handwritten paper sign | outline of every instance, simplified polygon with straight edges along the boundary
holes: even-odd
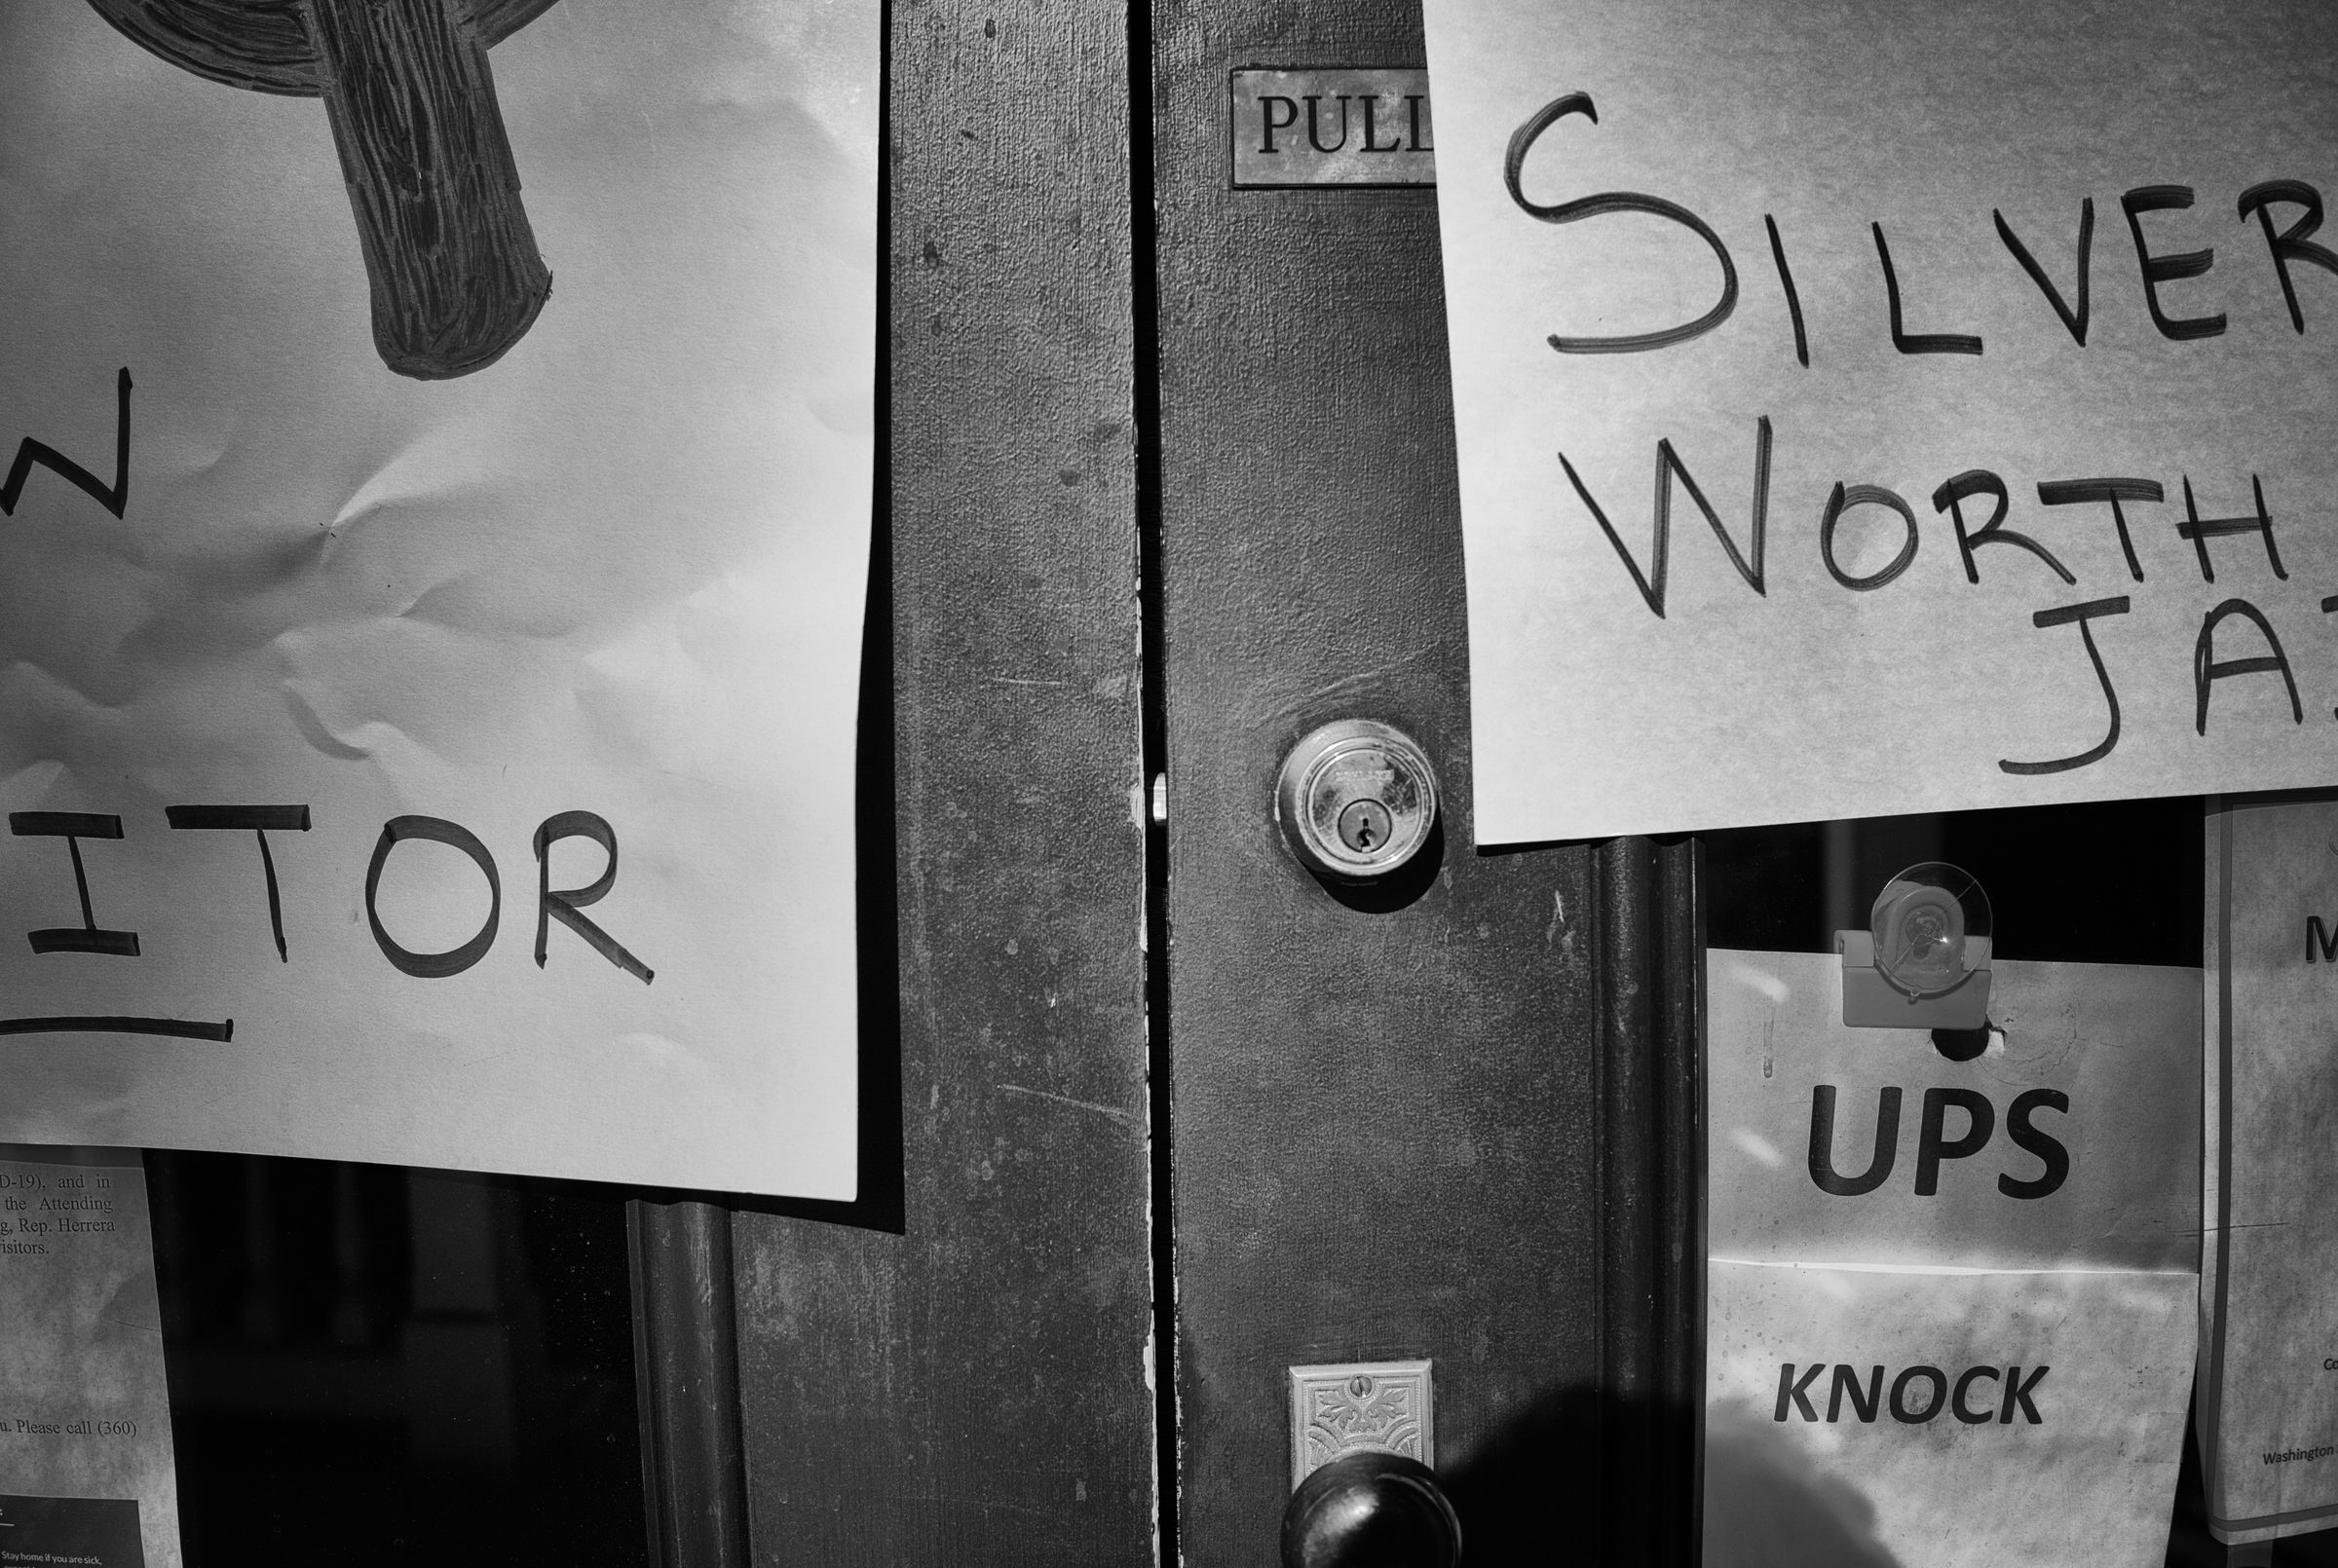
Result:
[[[871,500],[878,7],[708,0],[646,9],[568,0],[325,0],[226,9],[157,0],[33,0],[0,9],[0,1138],[299,1154],[826,1197],[850,1196],[854,1164],[853,753]]]
[[[2209,1526],[2219,1540],[2242,1545],[2330,1528],[2338,1519],[2338,1222],[2328,1200],[2338,1170],[2330,1130],[2338,1104],[2338,800],[2231,802],[2208,817],[2206,948],[2213,983],[2204,1001],[2207,1035],[2203,1323],[2199,1429]]]
[[[2338,452],[2327,431],[2338,403],[2338,236],[2321,228],[2338,178],[2338,14],[2296,0],[2146,0],[2112,11],[2048,0],[1542,4],[1542,0],[1427,0],[1469,597],[1478,840],[1497,842],[1990,805],[2285,786],[2328,777],[2338,762]]]
[[[136,1151],[0,1145],[0,1567],[178,1568],[180,1561],[174,1451],[143,1164]]]
[[[1715,951],[1708,960],[1709,1176],[1704,1560],[1712,1568],[1797,1568],[1814,1562],[1961,1568],[2024,1562],[2157,1568],[2164,1560],[2197,1346],[2199,970],[1999,961],[1988,1044],[1952,1061],[1925,1030],[1844,1027],[1835,956]]]

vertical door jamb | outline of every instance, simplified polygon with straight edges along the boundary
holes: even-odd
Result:
[[[1657,1568],[1690,1568],[1698,1559],[1704,1322],[1702,991],[1704,943],[1696,841],[1633,838],[1603,841],[1592,850],[1599,915],[1600,1100],[1600,1342],[1603,1422],[1601,1538],[1607,1560],[1646,1562]]]
[[[634,1200],[627,1204],[637,1389],[651,1568],[744,1568],[749,1560],[743,1438],[740,1418],[730,1212],[713,1202]]]

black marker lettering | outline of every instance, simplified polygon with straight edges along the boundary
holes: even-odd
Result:
[[[1969,582],[1977,585],[1980,581],[1974,557],[1979,547],[1993,543],[2013,544],[2029,550],[2067,583],[2075,586],[2076,579],[2063,564],[2033,539],[2003,528],[2009,506],[2009,496],[2002,478],[1988,470],[1974,469],[1958,474],[1936,489],[1931,500],[1937,511],[1948,511]],[[1993,497],[1995,504],[1990,519],[1978,530],[1968,533],[1961,509],[1962,501],[1983,495]]]
[[[309,832],[311,825],[308,805],[179,805],[165,807],[168,825],[174,830],[247,830],[255,833],[261,858],[271,927],[280,961],[288,962],[288,950],[283,928],[279,884],[267,837],[268,830]]]
[[[233,1019],[217,1023],[146,1017],[98,1016],[26,1017],[0,1020],[0,1035],[14,1035],[63,1032],[127,1033],[202,1040],[222,1043],[233,1042]]]
[[[2228,321],[2223,312],[2207,317],[2171,318],[2165,314],[2158,293],[2160,283],[2203,276],[2212,268],[2214,248],[2156,256],[2151,253],[2139,223],[2142,212],[2186,209],[2194,205],[2194,192],[2188,186],[2159,185],[2134,188],[2122,196],[2122,205],[2131,230],[2141,272],[2148,313],[2162,335],[2176,342],[2222,335]]]
[[[87,470],[45,443],[28,436],[22,439],[5,480],[0,482],[0,515],[12,515],[34,465],[46,467],[94,499],[118,519],[124,516],[128,500],[132,378],[127,365],[117,373],[117,447],[114,483],[108,488]]]
[[[1996,209],[1992,209],[1992,217],[2002,242],[2038,287],[2078,345],[2085,346],[2090,318],[2090,275],[2091,245],[2094,221],[2093,204],[2091,197],[2083,199],[2077,251],[2077,303],[2074,311],[2064,300],[2044,270]]]
[[[2323,213],[2322,198],[2313,186],[2294,180],[2271,180],[2251,186],[2239,198],[2238,214],[2244,221],[2253,212],[2259,221],[2275,266],[2294,331],[2303,335],[2304,323],[2289,266],[2292,260],[2302,261],[2338,274],[2338,254],[2307,238],[2319,228]],[[2304,208],[2300,216],[2287,230],[2276,234],[2270,208],[2275,204],[2293,205]]]
[[[2071,1160],[2063,1142],[2034,1126],[2032,1118],[2038,1111],[2049,1109],[2065,1115],[2070,1107],[2067,1093],[2053,1089],[2031,1089],[2017,1097],[2007,1111],[2007,1128],[2013,1142],[2041,1161],[2044,1169],[2038,1177],[2023,1180],[2002,1173],[1998,1178],[1999,1190],[2008,1196],[2023,1200],[2043,1198],[2057,1190],[2067,1179]]]
[[[2206,545],[2207,539],[2256,531],[2260,533],[2274,575],[2282,581],[2288,579],[2278,552],[2259,479],[2252,473],[2251,482],[2255,510],[2252,516],[2204,519],[2199,515],[2188,474],[2181,481],[2187,516],[2186,521],[2178,525],[2178,536],[2194,542],[2204,581],[2212,583],[2215,579]]]
[[[2284,681],[2295,723],[2302,724],[2302,706],[2294,677],[2276,634],[2262,613],[2245,601],[2235,597],[2218,605],[2206,616],[2196,644],[2195,666],[2196,695],[2196,731],[2204,737],[2212,685],[2217,680],[2244,674],[2278,671]],[[2254,623],[2271,651],[2270,654],[2221,661],[2213,659],[2213,632],[2219,623],[2236,614]]]
[[[649,985],[654,973],[581,912],[583,907],[598,901],[613,888],[617,874],[618,848],[613,827],[602,817],[586,811],[567,811],[547,819],[534,834],[534,851],[539,863],[539,915],[534,960],[541,969],[547,964],[549,921],[558,918],[612,963]],[[605,849],[607,862],[599,877],[584,887],[554,891],[549,886],[549,852],[551,844],[570,837],[587,838]]]
[[[1902,1091],[1894,1085],[1879,1090],[1876,1127],[1869,1166],[1860,1176],[1838,1176],[1831,1162],[1836,1096],[1834,1085],[1814,1085],[1808,1165],[1811,1176],[1820,1189],[1833,1196],[1858,1197],[1878,1189],[1889,1176],[1895,1164]]]
[[[1558,455],[1566,476],[1622,561],[1648,607],[1660,619],[1664,616],[1668,571],[1672,482],[1676,474],[1707,521],[1737,572],[1757,594],[1764,594],[1764,561],[1772,431],[1767,415],[1757,417],[1753,500],[1750,532],[1751,559],[1742,553],[1666,437],[1659,440],[1656,458],[1653,536],[1650,570],[1644,575],[1604,512],[1563,452]]]
[[[2041,629],[2075,621],[2080,627],[2082,641],[2102,689],[2109,712],[2109,728],[2101,743],[2068,758],[2037,763],[2023,763],[2000,760],[2000,769],[2010,774],[2032,776],[2069,770],[2088,765],[2110,754],[2120,737],[2121,718],[2117,696],[2103,660],[2092,635],[2090,621],[2093,616],[2129,614],[2131,606],[2130,598],[2123,596],[2038,612],[2033,616],[2033,625]]]
[[[1979,336],[1964,334],[1908,334],[1904,331],[1903,301],[1895,268],[1880,224],[1872,223],[1871,228],[1885,281],[1889,311],[1890,336],[1895,347],[1902,355],[1945,354],[1979,355],[1983,353],[1983,342]]]
[[[1262,113],[1263,138],[1260,153],[1266,155],[1279,155],[1279,150],[1275,144],[1275,131],[1292,128],[1297,124],[1299,110],[1298,101],[1288,96],[1264,95],[1259,99]],[[1276,119],[1273,105],[1279,105],[1288,112],[1283,118]]]
[[[1507,189],[1517,206],[1539,221],[1562,224],[1614,212],[1640,211],[1663,217],[1688,228],[1706,242],[1721,264],[1723,284],[1719,300],[1708,313],[1692,321],[1654,332],[1597,338],[1548,337],[1551,348],[1562,353],[1616,353],[1653,350],[1688,341],[1720,325],[1733,311],[1739,290],[1733,260],[1717,234],[1697,215],[1668,200],[1636,193],[1604,193],[1552,205],[1528,202],[1522,189],[1523,167],[1527,153],[1540,135],[1561,118],[1579,113],[1597,124],[1596,108],[1588,94],[1576,93],[1554,99],[1518,128],[1508,143],[1504,169]]]
[[[1798,363],[1805,368],[1810,364],[1804,319],[1798,294],[1784,250],[1780,235],[1773,218],[1765,213],[1764,221],[1776,267],[1789,308]]]
[[[2039,503],[2047,507],[2107,501],[2110,504],[2119,541],[2133,581],[2145,580],[2131,540],[2121,503],[2131,500],[2164,503],[2164,487],[2156,481],[2134,478],[2093,478],[2077,480],[2040,482],[2037,487]]]
[[[480,960],[492,947],[500,920],[500,878],[492,855],[476,837],[459,824],[428,816],[404,815],[387,821],[369,862],[364,890],[368,919],[377,944],[390,962],[403,973],[420,978],[447,978],[463,972]],[[408,840],[425,840],[449,845],[467,854],[485,876],[491,897],[490,910],[480,930],[457,948],[436,953],[419,953],[403,948],[390,936],[379,917],[376,900],[379,882],[394,845]]]
[[[141,952],[136,932],[101,929],[96,926],[88,880],[78,842],[84,838],[117,840],[124,838],[121,819],[117,815],[70,812],[17,812],[9,814],[12,834],[24,837],[61,837],[67,840],[83,921],[82,927],[38,929],[26,933],[33,952],[84,952],[135,957]]]
[[[1918,526],[1911,508],[1896,493],[1883,487],[1863,484],[1847,487],[1839,481],[1834,486],[1824,512],[1820,540],[1824,564],[1833,579],[1853,591],[1870,591],[1884,586],[1905,572],[1916,556],[1919,543]],[[1893,560],[1876,573],[1864,577],[1854,577],[1843,571],[1834,554],[1833,540],[1841,518],[1851,507],[1865,504],[1882,504],[1899,513],[1905,527],[1903,546]]]

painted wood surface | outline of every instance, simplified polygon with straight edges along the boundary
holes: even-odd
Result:
[[[1234,67],[1419,65],[1418,9],[1397,0],[1335,8],[1255,3],[1157,10],[1153,62],[1172,883],[1170,910],[1182,1552],[1195,1568],[1266,1561],[1290,1484],[1283,1376],[1291,1363],[1433,1358],[1439,1471],[1462,1514],[1471,1564],[1544,1561],[1561,1541],[1639,1561],[1683,1561],[1693,1459],[1695,1219],[1694,924],[1690,848],[1629,840],[1488,856],[1474,853],[1461,560],[1434,191],[1230,190],[1225,114]],[[1392,892],[1342,895],[1309,877],[1282,847],[1269,811],[1283,753],[1317,724],[1352,715],[1393,723],[1424,745],[1450,803],[1433,872]]]
[[[1152,17],[1155,205],[1125,185],[1127,18],[1076,7],[1037,18],[928,4],[895,13],[891,70],[891,781],[898,899],[901,1047],[863,1070],[898,1073],[898,1121],[870,1128],[860,1202],[735,1213],[735,1293],[753,1561],[768,1563],[1253,1563],[1268,1559],[1288,1486],[1286,1365],[1427,1354],[1437,1360],[1441,1473],[1467,1523],[1473,1563],[1542,1560],[1553,1525],[1639,1561],[1678,1562],[1693,1530],[1697,1125],[1692,848],[1632,840],[1482,857],[1470,850],[1466,661],[1432,192],[1230,192],[1224,177],[1226,71],[1233,64],[1416,63],[1417,22],[1400,4],[1316,17],[1262,9]],[[1283,751],[1315,724],[1355,712],[1395,723],[1427,746],[1452,804],[1428,873],[1392,891],[1334,894],[1289,859],[1268,811]],[[1138,772],[1138,433],[1158,368],[1160,624],[1171,780],[1170,1012],[1154,1021],[1154,1067],[1171,1075],[1178,1310],[1175,1407],[1150,1394],[1142,792]],[[1154,1423],[1175,1422],[1179,1492],[1155,1535]]]
[[[889,61],[891,754],[864,758],[863,911],[864,1019],[888,1011],[892,896],[898,900],[898,1044],[864,1050],[863,1073],[898,1084],[864,1139],[860,1202],[734,1216],[738,1344],[754,1562],[772,1565],[1093,1566],[1151,1561],[1154,1509],[1139,706],[1125,13],[1109,3],[998,6],[944,0],[892,8]]]

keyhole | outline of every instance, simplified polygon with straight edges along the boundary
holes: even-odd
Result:
[[[1381,847],[1389,840],[1392,829],[1390,814],[1381,803],[1372,800],[1354,801],[1342,810],[1338,820],[1338,831],[1342,843],[1352,851],[1368,854]]]

